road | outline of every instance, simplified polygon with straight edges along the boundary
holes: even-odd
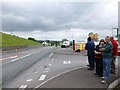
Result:
[[[59,87],[64,88],[74,88],[78,87],[79,88],[83,87],[85,88],[88,83],[88,88],[102,87],[105,88],[108,86],[100,84],[100,79],[96,79],[99,77],[95,77],[94,74],[95,71],[91,72],[90,73],[87,69],[87,61],[86,52],[84,51],[78,52],[74,52],[71,48],[49,47],[45,47],[43,48],[39,48],[28,50],[26,50],[9,53],[6,54],[6,51],[3,56],[5,58],[1,59],[2,63],[2,69],[3,75],[2,73],[3,84],[2,88],[16,88],[16,90],[17,90],[20,88],[24,89],[25,88],[41,88],[39,87],[46,88],[55,88]],[[96,84],[97,82],[97,86]]]
[[[54,47],[43,47],[45,48],[40,48],[29,50],[25,50],[18,52],[17,51],[15,52],[13,51],[12,53],[8,52],[3,53],[2,57],[4,58],[0,59],[2,62],[2,82],[3,88],[19,88],[23,87],[30,88],[34,88],[38,86],[43,84],[44,83],[48,80],[70,70],[72,70],[78,68],[85,67],[87,62],[84,55],[79,54],[81,53],[76,53],[72,51],[73,50],[69,48],[65,48],[61,49],[59,46],[58,48]],[[84,59],[80,61],[81,58],[83,58]]]
[[[10,53],[6,52],[4,54],[4,51],[2,56],[4,57],[1,59],[0,59],[2,62],[2,82],[3,86],[11,82],[11,80],[12,80],[22,73],[30,67],[39,61],[44,57],[50,53],[56,48],[54,47],[48,47],[44,48],[40,48],[29,50],[25,50],[21,52],[22,51],[18,52],[11,52],[13,53],[9,52]]]

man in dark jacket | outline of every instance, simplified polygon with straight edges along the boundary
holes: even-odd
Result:
[[[94,42],[90,39],[92,38],[90,36],[88,39],[87,45],[86,43],[85,49],[87,50],[88,60],[88,61],[90,68],[87,69],[89,70],[93,70],[94,68],[94,64],[95,52],[94,53],[95,46]]]

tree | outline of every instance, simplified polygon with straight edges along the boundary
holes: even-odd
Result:
[[[66,39],[62,39],[62,42],[67,41],[69,40]]]
[[[46,41],[49,45],[50,41],[50,40],[46,40]]]
[[[37,41],[33,38],[29,37],[28,40]]]

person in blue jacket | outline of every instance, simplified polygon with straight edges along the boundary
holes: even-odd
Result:
[[[85,49],[87,50],[88,60],[89,66],[88,70],[93,70],[94,68],[94,64],[95,52],[94,53],[95,46],[94,41],[90,38],[92,37],[88,37],[88,42],[86,44]]]

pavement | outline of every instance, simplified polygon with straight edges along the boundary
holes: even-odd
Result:
[[[60,74],[55,77],[48,80],[42,84],[38,87],[36,88],[101,88],[107,90],[107,89],[112,82],[118,78],[118,72],[115,73],[117,74],[111,74],[111,78],[109,82],[105,84],[103,84],[101,83],[102,79],[99,77],[95,75],[94,76],[95,70],[91,71],[87,70],[88,67],[84,67],[86,68],[80,68],[68,71],[69,72],[65,72]],[[66,54],[72,54],[73,52],[73,55],[77,54],[77,53],[72,51],[72,52],[68,51],[68,52],[66,51]],[[60,53],[62,54],[62,52],[58,52]],[[65,53],[65,52],[63,53],[64,55]]]

